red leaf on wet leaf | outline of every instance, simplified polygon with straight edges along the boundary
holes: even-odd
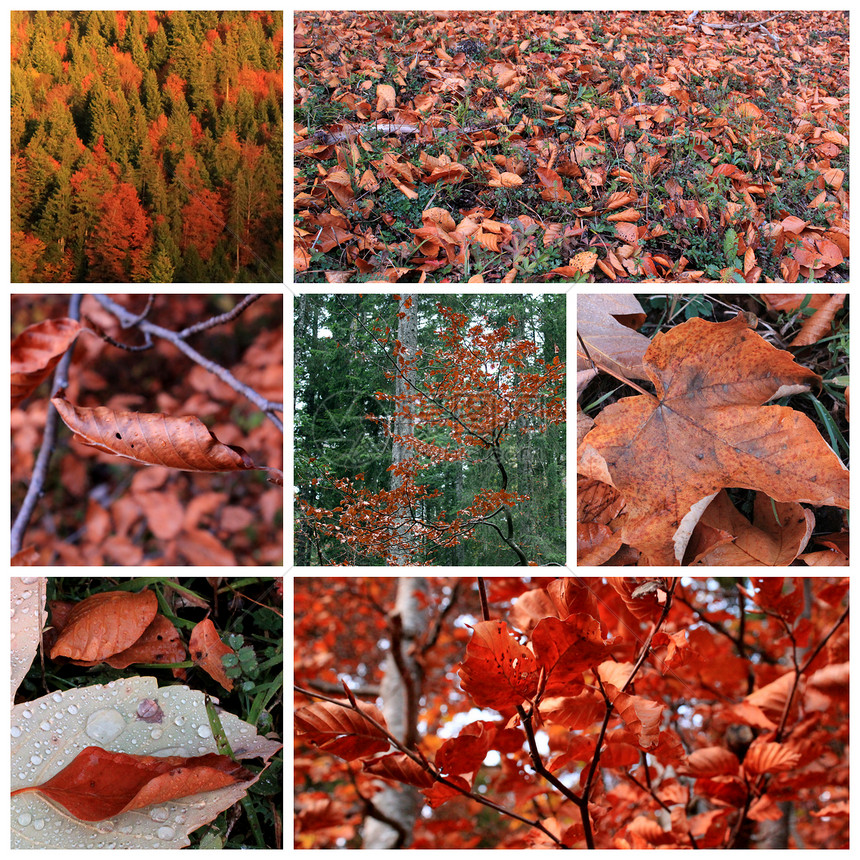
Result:
[[[100,821],[122,813],[178,798],[218,789],[253,778],[254,774],[224,755],[211,754],[188,758],[175,756],[167,757],[140,756],[113,752],[92,746],[86,748],[65,768],[40,786],[29,786],[11,791],[12,796],[27,792],[37,792],[62,806],[75,817],[83,821]]]

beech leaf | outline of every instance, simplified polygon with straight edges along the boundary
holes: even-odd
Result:
[[[509,633],[505,621],[480,621],[474,627],[472,636],[466,650],[466,660],[462,663],[459,673],[464,691],[470,695],[478,706],[501,710],[510,709],[535,695],[538,681],[538,664],[533,654]]]
[[[186,471],[217,472],[256,469],[255,465],[243,448],[222,444],[200,420],[192,416],[173,417],[158,413],[119,412],[105,407],[89,408],[76,406],[58,395],[51,400],[63,420],[75,434],[75,440],[103,452],[126,458],[142,464],[159,465]]]
[[[71,610],[50,653],[51,660],[61,656],[94,664],[118,654],[133,645],[141,637],[156,615],[158,603],[154,592],[145,589],[138,593],[115,591],[94,594],[75,605]]]
[[[776,501],[848,507],[848,473],[808,417],[787,407],[762,405],[778,393],[797,391],[821,380],[815,373],[795,363],[790,353],[776,349],[749,328],[743,316],[720,324],[695,318],[656,336],[645,354],[644,363],[657,394],[624,398],[603,410],[579,447],[579,473],[614,485],[628,502],[622,530],[624,542],[643,552],[645,563],[672,565],[682,559],[686,543],[676,545],[674,538],[694,506],[723,488],[738,487],[763,491]]]
[[[546,671],[547,677],[546,692],[550,695],[559,695],[570,690],[571,683],[579,675],[591,667],[600,663],[609,656],[610,649],[602,638],[599,620],[588,615],[578,613],[563,620],[552,617],[543,618],[533,630],[532,639],[538,662]]]
[[[14,697],[21,682],[27,674],[38,649],[41,639],[41,633],[47,619],[45,607],[46,596],[44,579],[37,577],[12,577],[11,582],[11,665],[12,672],[11,702],[14,706]]]
[[[75,340],[82,328],[78,321],[66,318],[48,320],[28,327],[13,341],[11,349],[11,404],[14,408],[27,398],[52,371],[68,348]]]
[[[627,378],[647,379],[643,365],[643,356],[650,344],[649,338],[635,330],[645,321],[645,314],[637,299],[630,294],[594,294],[579,296],[577,302],[577,369],[581,371],[591,367],[591,360]]]
[[[364,763],[363,767],[366,772],[391,780],[397,783],[403,783],[421,788],[428,788],[435,782],[431,775],[406,755],[398,752],[372,759]]]
[[[165,616],[156,615],[139,639],[126,649],[105,659],[105,663],[116,669],[123,669],[134,663],[176,663],[184,661],[186,656],[185,647],[176,628]]]
[[[227,675],[221,658],[235,653],[232,649],[222,642],[212,620],[207,618],[197,624],[193,629],[189,638],[189,650],[192,660],[223,687],[229,691],[233,689],[233,681]]]
[[[254,774],[224,755],[210,754],[194,757],[167,756],[155,757],[112,752],[95,746],[89,746],[79,753],[70,764],[50,779],[39,785],[22,787],[11,792],[12,796],[27,792],[37,792],[60,804],[77,819],[88,822],[101,821],[128,811],[225,787],[236,783],[253,779]]]
[[[295,726],[300,737],[319,748],[349,761],[387,751],[390,745],[385,733],[351,709],[347,707],[327,702],[319,702],[299,708],[295,713]],[[381,726],[386,727],[383,715],[373,704],[358,702],[358,708]]]

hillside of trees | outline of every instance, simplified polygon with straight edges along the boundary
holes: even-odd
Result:
[[[197,11],[154,12],[24,11],[11,14],[11,277],[13,282],[280,282],[283,278],[282,176],[283,172],[283,17],[281,12]]]

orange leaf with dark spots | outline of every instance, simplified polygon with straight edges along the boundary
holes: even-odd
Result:
[[[82,821],[101,821],[125,812],[187,796],[215,790],[253,778],[253,774],[226,756],[214,754],[188,758],[179,756],[157,757],[135,755],[112,752],[91,745],[80,752],[68,766],[40,786],[29,786],[12,791],[11,796],[27,792],[37,792],[64,807],[71,815]]]
[[[228,691],[233,689],[233,682],[226,674],[222,661],[222,657],[236,653],[222,642],[211,619],[207,618],[200,622],[193,628],[189,641],[189,651],[192,659],[198,667],[202,669]]]
[[[173,417],[158,413],[119,412],[105,407],[89,408],[75,406],[60,395],[51,399],[63,420],[75,434],[75,440],[100,451],[129,459],[141,464],[158,465],[186,471],[217,472],[255,469],[254,463],[242,448],[221,443],[200,420],[192,416]]]

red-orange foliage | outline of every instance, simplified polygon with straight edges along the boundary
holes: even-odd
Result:
[[[370,814],[380,779],[421,787],[425,803],[410,832],[411,848],[676,848],[848,848],[848,578],[686,579],[487,578],[488,608],[483,614],[473,582],[431,577],[419,593],[428,621],[407,652],[422,668],[406,682],[416,703],[417,742],[410,746],[387,733],[382,711],[366,709],[376,699],[391,644],[399,641],[392,605],[398,582],[390,578],[297,578],[295,585],[296,748],[296,846],[308,848],[359,847],[361,818]],[[355,694],[345,699],[342,682]]]
[[[528,497],[507,490],[507,474],[501,460],[500,442],[509,435],[546,432],[548,425],[565,423],[565,403],[562,395],[566,366],[556,357],[551,365],[536,357],[539,348],[532,341],[516,339],[507,325],[491,331],[476,323],[468,328],[469,316],[438,304],[446,326],[439,332],[443,345],[425,362],[422,384],[399,398],[387,392],[376,392],[376,400],[393,403],[393,418],[410,415],[420,429],[438,428],[449,435],[445,445],[420,439],[417,435],[393,436],[388,419],[367,415],[396,441],[415,452],[413,456],[388,468],[400,480],[395,488],[372,491],[361,484],[362,474],[354,480],[333,475],[323,466],[312,484],[327,484],[342,496],[334,511],[313,506],[299,496],[298,503],[312,530],[335,538],[358,555],[379,556],[389,560],[401,550],[417,562],[418,553],[428,551],[418,541],[426,541],[437,547],[450,547],[471,536],[477,525],[509,506],[528,501]],[[418,511],[423,502],[441,494],[419,481],[420,473],[443,461],[468,460],[477,447],[496,459],[503,479],[500,489],[484,488],[460,510],[431,521],[417,517],[405,522],[397,518],[402,510]],[[386,333],[378,338],[380,345],[387,345],[397,369],[385,372],[391,380],[417,366],[423,355],[408,355],[400,341]]]
[[[185,251],[189,245],[194,245],[203,261],[208,261],[223,232],[225,224],[224,205],[218,192],[201,189],[192,194],[183,209],[183,237],[182,250]]]
[[[103,198],[100,204],[102,217],[90,235],[86,248],[89,270],[88,278],[92,281],[144,281],[148,278],[149,256],[152,246],[152,238],[150,234],[150,220],[143,209],[133,186],[127,183],[118,183],[114,193]]]

